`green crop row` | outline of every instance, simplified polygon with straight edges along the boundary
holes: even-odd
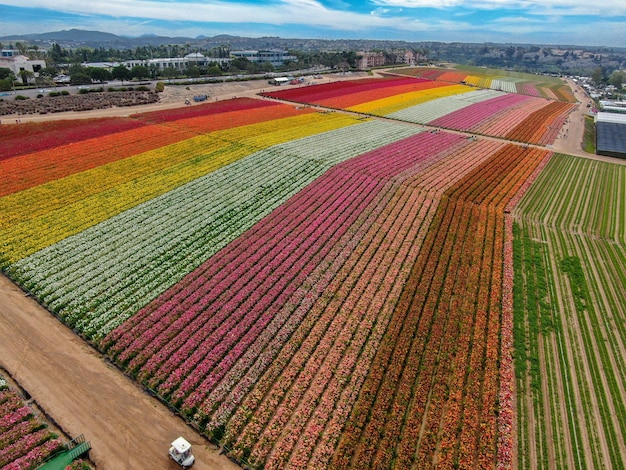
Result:
[[[626,275],[625,208],[623,202],[626,178],[624,166],[561,155],[555,155],[512,213],[517,223],[514,228],[514,332],[515,362],[518,392],[518,468],[547,468],[551,462],[559,468],[626,468],[626,458],[622,451],[626,438]]]

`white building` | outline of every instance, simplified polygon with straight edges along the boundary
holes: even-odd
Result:
[[[244,58],[254,63],[261,63],[268,62],[275,66],[282,66],[287,61],[296,61],[297,57],[290,55],[287,51],[281,50],[245,50],[241,51],[231,51],[230,53],[233,58]]]
[[[222,64],[230,62],[231,58],[213,58],[207,57],[200,53],[196,52],[197,53],[191,53],[181,58],[161,58],[149,59],[143,64],[149,67],[153,65],[157,67],[159,71],[169,68],[173,68],[177,70],[182,71],[192,66],[202,67],[214,63]]]
[[[4,49],[0,51],[0,68],[7,68],[11,70],[15,76],[19,79],[21,78],[20,73],[22,71],[27,71],[33,73],[35,77],[39,77],[39,72],[47,66],[44,60],[32,60],[25,56],[20,54],[19,51],[10,49]]]

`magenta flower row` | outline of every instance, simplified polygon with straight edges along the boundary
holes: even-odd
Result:
[[[402,459],[427,458],[439,435],[443,459],[454,458],[454,449],[476,455],[479,462],[492,461],[497,436],[496,415],[485,407],[494,407],[499,395],[499,303],[504,295],[497,283],[502,277],[504,234],[501,214],[507,202],[503,195],[520,186],[515,176],[492,183],[470,185],[479,167],[495,153],[505,152],[503,143],[485,140],[474,141],[449,133],[422,133],[335,166],[138,313],[106,338],[108,353],[142,381],[199,422],[209,433],[221,428],[224,441],[238,457],[248,456],[251,463],[269,468],[329,466],[372,372],[371,366],[392,324],[391,320],[426,236],[442,193],[459,179],[468,178],[463,188],[476,204],[458,205],[449,222],[460,240],[466,240],[464,250],[455,251],[456,239],[435,243],[451,260],[444,266],[430,261],[423,266],[433,284],[423,292],[425,309],[444,321],[420,324],[402,345],[411,371],[423,370],[418,379],[387,380],[378,393],[388,395],[389,405],[372,409],[371,421],[385,425],[384,441],[377,442],[375,428],[364,431],[369,443],[357,451],[374,465],[383,464],[388,456],[384,443]],[[420,456],[413,453],[416,434],[402,438],[390,423],[403,419],[403,411],[394,405],[406,397],[416,414],[409,418],[417,430],[427,426]],[[515,168],[522,157],[510,164],[506,154],[501,154],[497,165],[486,166],[480,180],[493,181]],[[447,404],[444,389],[453,380],[462,380],[450,393],[461,395]],[[424,414],[428,396],[433,410],[449,406],[446,416]],[[469,328],[463,327],[462,311],[477,312]],[[471,448],[472,438],[482,426],[485,443]],[[461,284],[472,282],[476,293],[461,296]],[[457,420],[464,426],[452,425],[440,432],[441,419]],[[467,375],[450,377],[450,370],[463,370],[465,360],[469,366]],[[458,270],[455,275],[442,272],[448,264]],[[456,358],[459,363],[440,363],[442,357]],[[425,348],[428,336],[437,347]],[[497,205],[501,213],[485,209]]]
[[[491,118],[504,110],[513,108],[529,100],[528,96],[513,94],[506,94],[481,102],[471,105],[450,113],[429,123],[431,125],[452,129],[468,131],[473,130],[487,119]]]

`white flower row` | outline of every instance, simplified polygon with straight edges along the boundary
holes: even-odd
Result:
[[[261,219],[334,165],[368,151],[416,133],[418,129],[396,123],[370,121],[275,146],[258,152],[144,203],[38,252],[14,264],[11,268],[20,272],[25,283],[50,308],[87,335],[103,336]]]
[[[507,78],[493,79],[491,84],[491,88],[495,90],[501,90],[505,92],[513,93],[517,93],[517,83],[522,82],[523,80],[510,77]]]
[[[424,124],[471,105],[492,99],[505,93],[494,90],[482,89],[436,99],[423,103],[392,113],[388,117],[406,121]]]

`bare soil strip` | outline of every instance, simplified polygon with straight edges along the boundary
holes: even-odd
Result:
[[[16,382],[25,389],[46,413],[53,417],[56,423],[64,432],[73,437],[83,433],[92,446],[89,456],[99,469],[178,469],[167,453],[170,442],[181,434],[192,443],[197,469],[230,470],[240,468],[223,455],[219,455],[217,448],[208,442],[159,402],[147,394],[116,368],[108,363],[93,349],[33,300],[29,298],[6,277],[0,275],[0,366],[8,371]]]

